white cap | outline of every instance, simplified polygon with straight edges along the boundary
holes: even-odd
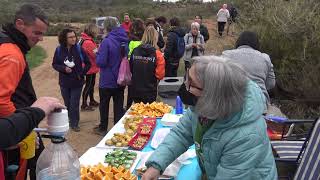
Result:
[[[68,111],[65,109],[64,108],[61,112],[57,112],[51,113],[48,117],[48,133],[52,135],[61,136],[63,136],[68,132],[69,128],[69,124]]]

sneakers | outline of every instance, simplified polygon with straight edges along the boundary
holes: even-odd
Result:
[[[94,133],[101,136],[105,136],[107,133],[107,129],[103,129],[98,126],[94,128],[93,131]]]
[[[99,105],[100,104],[96,101],[94,100],[88,104],[90,105],[88,106],[98,107]]]
[[[80,127],[78,126],[74,127],[70,127],[71,130],[75,132],[80,132]]]
[[[85,105],[81,105],[81,111],[94,111],[94,108],[91,106]]]

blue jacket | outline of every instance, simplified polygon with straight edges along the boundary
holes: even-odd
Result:
[[[102,42],[97,53],[96,61],[98,66],[99,68],[100,66],[100,74],[99,87],[102,88],[118,88],[117,81],[119,69],[121,61],[121,45],[125,45],[126,53],[128,50],[128,39],[127,34],[123,28],[121,27],[117,27],[112,30],[105,38]]]
[[[247,88],[243,110],[226,119],[215,121],[212,126],[204,135],[202,141],[202,145],[204,160],[204,165],[207,175],[210,180],[219,180],[223,179],[228,180],[277,180],[277,171],[275,161],[272,152],[270,142],[267,135],[265,119],[261,116],[265,108],[265,100],[260,88],[253,82],[249,81]],[[153,166],[164,171],[167,166],[190,147],[194,142],[195,133],[198,119],[198,115],[193,110],[189,108],[186,114],[181,118],[179,123],[172,129],[164,141],[155,151],[145,164],[148,166]]]
[[[81,48],[82,57],[83,59],[81,60],[79,52],[76,45],[72,46],[69,51],[66,46],[61,45],[56,48],[55,53],[53,59],[52,66],[55,70],[59,72],[59,84],[61,87],[70,88],[78,88],[83,86],[84,82],[84,77],[89,70],[91,66],[91,63],[84,50]],[[75,65],[72,69],[72,73],[67,73],[64,68],[68,67],[63,63],[66,58],[74,61]],[[85,66],[81,65],[84,64]],[[57,49],[60,48],[60,50]]]

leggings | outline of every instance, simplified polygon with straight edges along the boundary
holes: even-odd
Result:
[[[85,81],[85,85],[82,95],[83,100],[82,103],[83,105],[87,105],[87,100],[89,95],[90,99],[90,102],[93,102],[94,100],[94,88],[95,84],[96,74],[89,74],[85,76],[86,82]]]

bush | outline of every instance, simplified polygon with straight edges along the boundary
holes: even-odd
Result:
[[[26,57],[27,60],[29,65],[30,69],[34,68],[40,65],[44,60],[47,56],[46,52],[43,48],[39,46],[36,46],[32,48],[28,53]]]
[[[247,30],[251,30],[255,31],[259,34],[262,50],[270,55],[274,65],[278,86],[293,95],[292,100],[295,102],[291,104],[284,104],[282,109],[286,114],[298,117],[309,117],[311,109],[318,110],[320,102],[320,53],[319,49],[320,45],[320,2],[317,0],[292,0],[288,1],[270,0],[252,0],[246,3],[242,0],[238,0],[238,4],[244,3],[248,6],[242,5],[240,17],[242,28]],[[298,114],[294,109],[300,109]],[[316,115],[320,115],[319,110]]]

